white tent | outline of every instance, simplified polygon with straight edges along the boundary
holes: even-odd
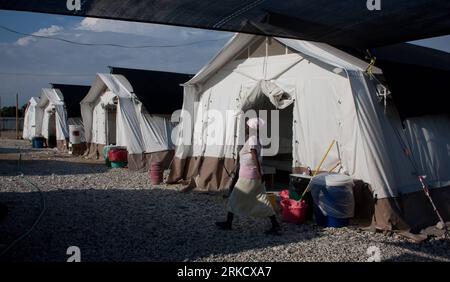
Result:
[[[29,101],[25,112],[23,132],[23,139],[27,140],[31,140],[35,137],[41,136],[42,114],[42,112],[37,110],[37,106],[39,102],[39,97],[32,97]]]
[[[83,123],[80,114],[80,104],[81,99],[86,93],[89,88],[85,86],[76,85],[52,84],[52,88],[43,89],[39,101],[36,106],[36,116],[39,120],[37,128],[37,132],[46,139],[48,147],[56,147],[61,151],[66,151],[68,148],[70,131],[69,133],[70,125],[77,125],[79,131],[81,128],[80,137],[80,144],[72,144],[72,151],[84,151],[85,142],[84,131],[82,127]]]
[[[63,152],[67,147],[67,139],[69,138],[69,134],[67,120],[67,113],[64,104],[64,97],[59,89],[44,88],[37,106],[37,110],[42,117],[42,123],[41,134],[47,141],[47,145],[50,147],[56,147]]]
[[[321,170],[327,170],[340,163],[340,172],[369,184],[373,198],[363,204],[359,198],[356,206],[367,208],[376,200],[374,218],[377,227],[384,229],[400,229],[425,222],[430,212],[417,211],[413,208],[419,201],[423,206],[427,206],[416,174],[427,174],[429,186],[440,187],[450,184],[448,137],[436,127],[426,127],[432,134],[442,136],[441,141],[434,144],[423,145],[414,135],[424,134],[419,125],[404,130],[395,108],[389,103],[384,108],[383,97],[385,88],[376,77],[382,75],[381,70],[372,66],[370,74],[366,71],[369,67],[367,63],[326,44],[279,38],[264,38],[252,35],[237,34],[230,41],[195,77],[185,84],[183,111],[178,131],[180,143],[177,147],[168,183],[194,179],[197,188],[211,190],[227,189],[229,182],[229,171],[233,170],[238,150],[238,141],[243,139],[242,133],[243,121],[242,114],[226,115],[231,110],[236,113],[250,109],[280,109],[280,124],[274,127],[280,129],[280,148],[284,149],[283,141],[291,135],[290,166],[294,172],[304,172],[317,166],[332,140],[337,141]],[[426,171],[419,172],[404,148],[406,138],[415,145],[411,146],[412,153]],[[263,165],[274,165],[285,159],[264,158]],[[218,121],[216,113],[220,113],[227,118]],[[450,214],[449,204],[441,207]],[[440,124],[447,129],[449,124],[448,120]],[[443,155],[439,155],[441,146],[445,147]],[[404,194],[416,196],[407,198]],[[363,191],[355,191],[358,196]],[[442,191],[449,189],[435,189]]]
[[[133,92],[133,88],[124,76],[112,74],[98,74],[95,81],[86,97],[81,101],[81,109],[88,147],[87,156],[103,157],[103,149],[105,145],[114,145],[126,147],[129,154],[128,161],[129,170],[141,170],[148,167],[152,160],[161,161],[168,167],[173,156],[174,146],[170,138],[173,127],[169,117],[161,115],[149,115],[144,106]]]
[[[82,154],[86,149],[86,144],[82,119],[81,114],[80,102],[86,95],[90,89],[90,86],[79,85],[63,84],[58,84],[52,83],[51,85],[53,89],[58,90],[64,97],[64,105],[67,115],[67,123],[70,137],[68,141],[69,141],[69,151],[73,154]],[[74,132],[70,132],[71,129]]]

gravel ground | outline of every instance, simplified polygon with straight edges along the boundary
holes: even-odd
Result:
[[[450,240],[432,239],[420,244],[413,243],[395,234],[391,235],[361,231],[355,228],[330,229],[318,227],[311,223],[302,225],[283,224],[283,235],[278,237],[266,236],[262,232],[270,226],[268,221],[237,218],[233,231],[219,231],[214,226],[214,222],[224,217],[225,200],[221,196],[194,192],[182,194],[177,186],[151,186],[146,173],[131,172],[125,169],[108,169],[100,162],[62,154],[50,149],[32,150],[28,142],[2,139],[0,143],[0,201],[7,204],[10,213],[0,224],[0,252],[14,240],[29,229],[41,211],[41,194],[17,175],[19,152],[21,152],[21,169],[28,180],[37,185],[42,191],[47,209],[42,219],[30,235],[1,257],[0,261],[67,261],[67,247],[74,246],[81,248],[81,261],[256,261],[368,261],[368,248],[377,247],[382,261],[450,261]]]

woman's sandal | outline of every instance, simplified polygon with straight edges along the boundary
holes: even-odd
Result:
[[[282,235],[281,231],[281,227],[279,226],[275,227],[273,227],[270,229],[266,231],[265,232],[266,235],[280,236]]]
[[[217,222],[215,223],[218,228],[222,230],[232,230],[232,229],[231,225],[227,222]]]

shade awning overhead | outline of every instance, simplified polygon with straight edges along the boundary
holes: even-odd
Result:
[[[59,89],[64,97],[64,102],[67,110],[68,118],[77,117],[81,117],[80,107],[80,103],[89,91],[90,86],[75,85],[59,84],[51,84],[54,89]]]
[[[282,37],[290,37],[304,40],[317,41],[339,46],[356,46],[360,48],[374,47],[432,37],[450,34],[450,0],[409,0],[381,1],[381,10],[368,10],[367,0],[342,0],[338,1],[320,0],[292,0],[288,1],[266,0],[238,0],[216,1],[194,0],[156,0],[152,1],[140,0],[101,0],[81,1],[81,9],[72,11],[67,8],[67,1],[41,0],[1,0],[0,5],[1,9],[96,17],[194,27],[239,32],[243,32]]]
[[[383,74],[390,89],[396,106],[402,119],[421,116],[446,114],[450,116],[450,109],[448,106],[448,86],[450,79],[450,53],[406,43],[387,46],[372,50],[372,54],[376,57],[377,61],[376,65],[383,69]]]
[[[376,57],[378,61],[389,62],[415,66],[434,69],[450,73],[450,53],[430,48],[407,43],[403,43],[371,49],[372,55]]]
[[[149,70],[134,69],[114,67],[110,67],[111,74],[116,75],[120,75],[126,78],[132,86],[133,90],[132,93],[137,96],[140,101],[145,107],[148,113],[153,114],[171,114],[175,111],[181,109],[183,98],[183,89],[180,85],[191,79],[194,76],[190,74],[177,73]]]

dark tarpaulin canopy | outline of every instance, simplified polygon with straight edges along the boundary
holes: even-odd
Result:
[[[109,67],[112,74],[119,74],[124,76],[130,83],[133,88],[134,93],[139,99],[145,107],[149,114],[172,114],[173,112],[182,108],[183,98],[183,89],[180,85],[190,80],[194,76],[190,74],[186,74],[148,70],[133,69],[114,67]]]
[[[64,102],[66,107],[68,118],[74,118],[81,117],[81,112],[80,103],[90,90],[90,86],[77,85],[59,84],[55,84],[51,83],[52,88],[60,90],[64,97]]]
[[[384,77],[393,97],[396,106],[402,119],[426,115],[445,114],[450,114],[450,108],[448,105],[448,87],[450,80],[450,53],[445,52],[429,48],[406,43],[402,43],[376,48],[371,50],[371,55],[376,58],[376,66],[382,69]],[[363,59],[365,54],[354,52],[348,49],[346,51]]]
[[[136,21],[231,31],[253,33],[272,36],[291,37],[306,40],[323,42],[339,46],[349,46],[361,48],[375,47],[414,40],[450,34],[450,0],[401,0],[389,1],[381,0],[381,10],[368,10],[367,0],[291,0],[287,1],[271,0],[230,0],[224,1],[208,0],[81,0],[81,11],[67,9],[67,2],[78,2],[61,0],[1,0],[0,9],[40,12]]]

